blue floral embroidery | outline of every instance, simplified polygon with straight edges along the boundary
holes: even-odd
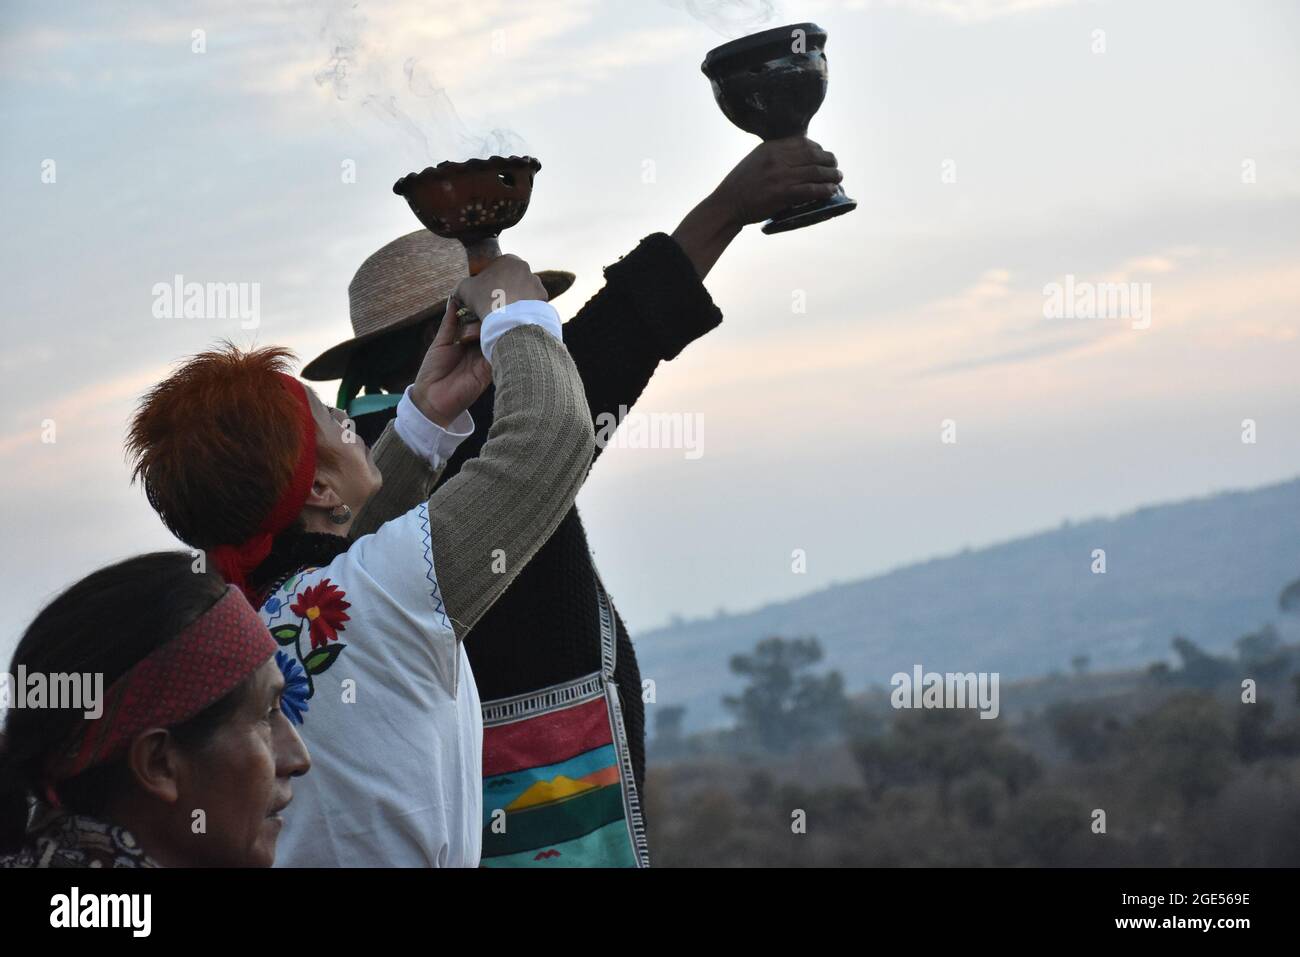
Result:
[[[285,683],[281,699],[281,710],[290,721],[298,725],[303,724],[303,713],[309,710],[307,699],[309,695],[307,676],[297,659],[277,650],[275,657],[284,677]]]

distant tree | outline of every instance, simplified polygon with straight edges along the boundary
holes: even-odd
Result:
[[[1183,692],[1168,699],[1152,711],[1142,715],[1129,726],[1126,736],[1127,753],[1132,773],[1151,795],[1172,794],[1178,797],[1184,810],[1189,810],[1218,792],[1228,780],[1234,767],[1235,746],[1233,731],[1218,702],[1210,695],[1198,692]]]
[[[1267,756],[1270,752],[1269,727],[1274,715],[1274,707],[1270,701],[1261,701],[1254,704],[1242,707],[1238,714],[1235,730],[1235,745],[1238,756],[1244,762],[1251,762]]]
[[[1275,654],[1282,644],[1281,639],[1273,625],[1266,625],[1257,632],[1245,635],[1237,639],[1234,644],[1238,651],[1239,658],[1244,662],[1248,663],[1254,660],[1266,659]]]
[[[988,771],[976,770],[958,785],[954,794],[956,803],[967,820],[973,826],[983,828],[992,826],[996,821],[998,808],[1005,795],[1005,789],[1002,781]]]
[[[654,725],[655,731],[653,743],[657,751],[666,756],[678,753],[682,750],[683,740],[682,730],[686,711],[685,706],[665,706],[656,709]]]
[[[690,867],[717,866],[721,862],[731,862],[737,860],[744,845],[742,830],[750,819],[739,800],[724,783],[726,778],[715,768],[709,768],[713,773],[706,778],[706,786],[692,796],[688,814],[682,816],[676,837],[679,853],[678,864]]]
[[[851,739],[864,739],[884,734],[888,730],[892,717],[892,709],[886,705],[879,705],[874,702],[888,701],[888,691],[874,686],[862,699],[847,704],[844,711],[841,732],[844,737]]]
[[[941,812],[945,818],[949,816],[953,784],[980,769],[1000,782],[1008,794],[1015,796],[1039,775],[1040,767],[1032,754],[1015,746],[1003,738],[1003,729],[999,722],[979,718],[978,713],[965,709],[899,711],[889,735],[852,741],[850,747],[869,792],[878,797],[887,785],[932,782],[936,788]]]
[[[1299,579],[1287,585],[1279,597],[1279,606],[1282,611],[1287,612],[1300,612],[1300,579]]]
[[[1256,632],[1242,636],[1234,643],[1237,649],[1239,660],[1252,678],[1268,680],[1279,680],[1284,678],[1291,666],[1291,655],[1274,627],[1270,623]]]
[[[1064,701],[1051,704],[1045,711],[1045,717],[1056,739],[1075,761],[1086,763],[1096,762],[1112,751],[1120,731],[1120,724],[1104,706],[1091,702]]]
[[[1042,770],[1040,763],[1029,751],[1023,750],[1000,736],[987,751],[987,769],[1002,781],[1008,793],[1013,797],[1017,796],[1041,776]]]
[[[918,754],[911,750],[908,742],[895,733],[884,735],[855,735],[850,742],[850,750],[860,771],[865,789],[873,801],[880,799],[885,789],[890,786],[904,786],[918,782],[923,776]]]
[[[1089,819],[1087,806],[1073,793],[1058,787],[1050,790],[1037,789],[1013,806],[1010,817],[1015,821],[1015,828],[1010,832],[1011,840],[1016,844],[1022,861],[1035,866],[1059,866],[1068,864],[1071,845],[1077,845],[1087,837]]]
[[[1170,644],[1181,659],[1181,666],[1176,676],[1180,683],[1197,689],[1209,689],[1234,676],[1237,670],[1229,661],[1208,654],[1188,638],[1177,635]]]
[[[1085,654],[1080,654],[1072,657],[1071,664],[1077,676],[1082,676],[1087,673],[1090,663],[1090,657]]]
[[[737,730],[742,737],[767,750],[782,753],[797,743],[831,735],[840,729],[848,707],[841,675],[836,670],[820,676],[808,671],[824,657],[819,642],[814,638],[794,638],[769,637],[759,642],[751,654],[731,656],[730,665],[731,672],[749,680],[741,695],[723,697],[723,704],[737,717]]]
[[[1235,746],[1239,758],[1246,763],[1272,757],[1290,757],[1300,754],[1300,723],[1293,719],[1284,723],[1274,723],[1275,708],[1271,701],[1260,701],[1254,704],[1239,709],[1235,730]]]
[[[765,769],[761,768],[750,773],[748,786],[745,791],[745,798],[751,806],[761,807],[773,803],[777,796],[777,786],[776,781],[772,774]]]

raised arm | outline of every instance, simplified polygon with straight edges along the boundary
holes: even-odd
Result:
[[[582,376],[589,405],[598,425],[614,416],[619,420],[636,403],[660,362],[673,359],[689,344],[721,323],[721,315],[702,282],[744,225],[761,221],[790,206],[832,195],[841,177],[834,156],[802,136],[760,144],[735,166],[709,195],[690,211],[671,236],[658,232],[644,239],[633,251],[605,270],[606,284],[565,326],[564,338]]]
[[[448,310],[461,300],[485,318],[481,333],[482,355],[475,346],[455,345],[469,351],[459,379],[488,369],[495,386],[493,424],[482,452],[429,498],[429,534],[441,593],[457,636],[463,638],[546,541],[570,509],[589,468],[594,446],[592,420],[578,372],[560,337],[559,317],[543,299],[544,292],[526,264],[512,256],[462,284]],[[450,429],[475,396],[473,386],[448,402],[438,384],[459,377],[425,373],[437,363],[437,349],[454,331],[455,323],[446,320],[408,397],[428,420]],[[490,307],[503,299],[514,304],[494,313]]]
[[[430,498],[430,531],[435,555],[440,556],[438,577],[458,638],[469,631],[552,534],[571,507],[586,476],[594,449],[593,428],[577,370],[562,343],[537,326],[526,326],[507,332],[495,346],[493,357],[495,388],[494,422],[482,452]]]
[[[587,400],[598,428],[612,416],[619,421],[638,400],[660,362],[676,357],[688,344],[719,325],[722,318],[691,261],[676,240],[661,232],[644,238],[633,251],[605,270],[606,284],[564,326],[564,341],[581,374]]]

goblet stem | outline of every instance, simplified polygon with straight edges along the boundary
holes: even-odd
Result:
[[[469,274],[473,276],[479,274],[495,259],[500,257],[502,253],[497,237],[488,237],[472,244],[466,244]]]
[[[468,262],[468,271],[471,276],[478,275],[494,260],[502,255],[498,237],[488,237],[473,243],[465,245]],[[478,331],[466,328],[481,321],[467,306],[463,306],[457,311],[456,320],[458,324],[456,340],[459,343],[473,341],[478,338]]]

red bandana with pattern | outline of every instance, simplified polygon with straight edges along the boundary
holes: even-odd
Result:
[[[156,649],[112,684],[105,694],[100,718],[83,720],[47,770],[46,797],[58,807],[54,786],[89,768],[109,762],[121,754],[136,735],[151,728],[164,728],[180,724],[226,696],[274,654],[277,646],[264,623],[237,587],[231,585],[216,603],[175,638]]]

